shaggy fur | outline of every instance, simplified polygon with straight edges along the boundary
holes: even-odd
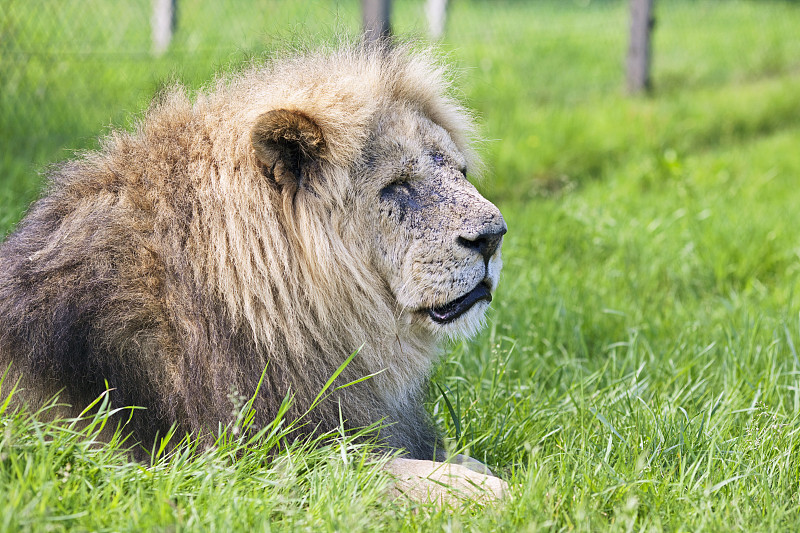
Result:
[[[56,392],[74,415],[110,386],[112,406],[139,405],[130,426],[137,440],[146,444],[175,424],[182,430],[204,435],[232,419],[231,393],[251,397],[266,367],[264,382],[254,402],[258,424],[272,420],[288,391],[294,394],[292,416],[303,414],[331,375],[351,353],[364,346],[334,384],[341,385],[377,373],[373,378],[336,391],[309,414],[300,433],[332,430],[340,424],[340,411],[347,427],[360,427],[387,419],[380,436],[384,445],[420,459],[442,458],[440,443],[421,402],[440,339],[471,334],[478,328],[500,270],[500,239],[506,228],[500,213],[464,177],[467,165],[474,166],[469,115],[449,96],[445,72],[430,53],[378,46],[296,53],[222,81],[192,100],[178,87],[159,97],[133,132],[114,131],[103,141],[101,149],[64,164],[50,173],[50,187],[0,249],[0,361],[22,385],[18,397],[36,407]],[[483,296],[456,318],[447,304],[472,291]]]

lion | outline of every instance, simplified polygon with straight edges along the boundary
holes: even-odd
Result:
[[[383,421],[378,438],[380,448],[401,453],[389,470],[425,478],[447,458],[442,439],[422,405],[427,383],[443,340],[469,337],[479,330],[499,279],[505,222],[498,208],[483,197],[466,176],[481,164],[474,150],[474,119],[452,95],[448,71],[432,51],[405,45],[354,45],[285,54],[221,79],[192,97],[178,85],[160,94],[131,131],[111,130],[98,148],[49,170],[47,189],[0,248],[0,362],[20,385],[15,397],[36,408],[55,394],[71,417],[108,389],[112,407],[138,406],[126,428],[145,447],[174,427],[201,436],[232,420],[231,393],[252,398],[258,424],[273,420],[288,393],[292,396],[291,416],[306,416],[296,434],[323,434],[339,427],[360,428]],[[353,352],[326,399],[307,412],[324,385]],[[460,465],[447,465],[447,472],[463,475]]]

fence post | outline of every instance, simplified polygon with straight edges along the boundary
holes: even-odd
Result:
[[[390,35],[391,31],[390,26],[390,0],[362,0],[363,16],[364,38],[367,42],[375,41],[386,38]]]
[[[630,94],[634,94],[651,89],[650,69],[651,57],[651,33],[655,23],[653,12],[653,0],[630,0],[630,7],[631,15],[630,40],[627,61],[627,89]]]
[[[446,21],[448,1],[446,0],[427,0],[425,7],[425,10],[429,25],[429,32],[432,39],[440,39],[444,33]]]
[[[176,23],[176,16],[177,0],[153,0],[153,13],[151,21],[153,45],[153,48],[156,55],[160,55],[166,51],[170,44]]]

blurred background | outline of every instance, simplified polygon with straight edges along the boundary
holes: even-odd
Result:
[[[567,191],[586,180],[599,178],[638,152],[668,154],[652,164],[669,167],[669,156],[688,147],[752,134],[800,120],[800,3],[776,0],[656,0],[653,43],[651,99],[629,98],[625,90],[625,64],[629,35],[630,3],[623,0],[451,0],[441,43],[461,71],[463,98],[482,117],[485,154],[493,177],[482,186],[493,199],[534,197]],[[214,75],[297,40],[327,40],[337,34],[357,35],[362,22],[361,3],[356,0],[237,1],[177,0],[172,39],[166,48],[154,40],[154,0],[2,0],[0,15],[0,236],[7,231],[40,189],[39,173],[45,164],[71,157],[74,150],[96,147],[96,137],[114,127],[128,127],[162,85],[179,81],[195,89],[212,80]],[[396,0],[392,3],[391,26],[399,36],[430,36],[425,0]],[[738,86],[764,95],[741,103],[728,86]],[[716,106],[723,108],[716,120],[694,127],[693,115],[713,112]]]

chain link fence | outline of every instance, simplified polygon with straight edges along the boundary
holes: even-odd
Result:
[[[3,148],[0,163],[0,232],[19,218],[22,208],[39,193],[40,181],[35,172],[48,163],[70,157],[72,150],[92,148],[111,124],[127,128],[161,86],[178,80],[193,88],[212,79],[214,74],[305,35],[324,40],[338,34],[357,35],[361,23],[360,0],[257,0],[233,2],[206,0],[177,0],[176,29],[166,53],[155,54],[152,31],[154,0],[0,0],[0,142]],[[623,0],[451,0],[443,43],[457,64],[467,70],[463,88],[471,106],[493,119],[495,129],[486,136],[497,139],[508,122],[519,120],[503,102],[509,98],[570,106],[599,94],[624,93],[629,3]],[[656,0],[656,28],[654,38],[654,84],[656,89],[677,90],[688,84],[726,82],[800,71],[800,41],[795,18],[785,16],[800,10],[797,2],[770,0],[745,2]],[[395,0],[392,4],[392,28],[400,34],[426,35],[425,0]],[[727,31],[732,6],[752,19],[752,24]]]
[[[97,147],[97,137],[112,125],[127,127],[163,85],[178,81],[195,88],[212,79],[216,72],[245,61],[318,20],[329,20],[333,27],[342,17],[338,3],[261,1],[239,2],[218,2],[211,0],[180,0],[176,2],[175,31],[168,49],[162,54],[156,51],[152,31],[154,4],[153,0],[3,0],[0,4],[0,144],[3,148],[0,163],[0,228],[6,228],[19,218],[22,207],[37,196],[40,185],[38,174],[45,164],[68,158],[76,150]],[[357,29],[358,6],[351,6],[349,15]]]
[[[235,9],[227,2],[187,0],[179,2],[177,15],[178,29],[170,50],[162,56],[155,54],[151,29],[153,6],[150,0],[118,1],[108,0],[4,0],[0,15],[0,124],[4,143],[9,143],[34,159],[58,145],[77,147],[91,146],[92,141],[75,141],[75,136],[94,135],[102,125],[120,122],[126,115],[139,110],[162,84],[175,77],[194,85],[212,75],[220,66],[263,48],[259,40],[263,36],[271,6],[267,3]]]
[[[150,59],[147,4],[131,2],[34,2],[13,1],[5,3],[0,20],[0,56],[2,63],[0,70],[0,120],[5,146],[14,146],[17,153],[24,153],[34,158],[39,150],[47,152],[52,144],[69,144],[72,135],[81,134],[83,125],[111,120],[119,111],[112,95],[146,75]],[[125,68],[114,68],[121,63],[125,63]]]

